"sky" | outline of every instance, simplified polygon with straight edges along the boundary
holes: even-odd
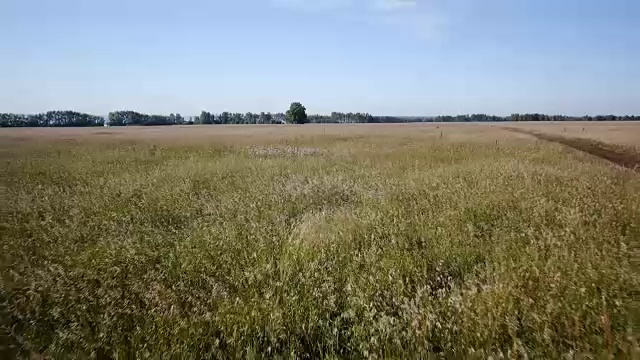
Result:
[[[293,100],[304,103],[309,113],[366,112],[376,115],[430,115],[484,113],[500,115],[533,112],[574,115],[597,114],[640,114],[640,0],[101,0],[0,0],[0,112],[33,113],[56,109],[105,114],[114,110],[133,110],[147,113],[192,115],[204,110],[217,113],[224,111],[240,112],[285,111]]]

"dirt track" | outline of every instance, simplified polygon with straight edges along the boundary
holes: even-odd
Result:
[[[620,145],[609,144],[595,140],[583,138],[576,138],[547,134],[535,131],[511,127],[504,127],[510,131],[530,135],[542,140],[558,143],[590,154],[609,161],[623,167],[636,171],[640,171],[640,153],[636,150],[632,148]]]

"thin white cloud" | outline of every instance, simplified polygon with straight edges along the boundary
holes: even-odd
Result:
[[[271,4],[276,7],[295,10],[314,11],[345,9],[349,8],[353,9],[381,11],[386,11],[403,10],[415,8],[418,4],[417,0],[271,0]]]
[[[444,14],[437,12],[420,12],[416,13],[412,13],[384,15],[377,18],[378,22],[382,25],[391,27],[408,35],[411,35],[430,42],[437,41],[446,35],[447,23],[447,18]]]
[[[445,35],[449,17],[449,15],[444,9],[441,2],[433,0],[429,1],[407,0],[369,0],[373,10],[370,14],[370,20],[378,23],[382,26],[386,26],[406,35],[416,37],[429,42],[438,41]]]
[[[281,8],[296,10],[301,11],[320,11],[335,10],[350,7],[352,4],[352,0],[271,0],[272,5]]]
[[[271,0],[272,5],[284,9],[307,12],[334,12],[341,15],[353,16],[368,22],[388,27],[408,36],[414,36],[429,41],[437,40],[444,34],[448,17],[441,7],[439,1],[397,0]]]
[[[417,4],[417,0],[373,0],[372,4],[372,8],[376,10],[390,11],[395,10],[408,9],[415,8]]]

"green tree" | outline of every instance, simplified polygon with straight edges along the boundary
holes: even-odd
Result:
[[[202,124],[213,124],[214,122],[213,115],[206,111],[202,111],[200,117],[199,117],[201,125]]]
[[[302,104],[298,102],[291,103],[290,109],[286,113],[286,120],[288,123],[299,124],[304,124],[307,120],[306,108]]]
[[[222,124],[229,124],[231,120],[231,116],[229,112],[223,112],[219,117],[219,122]]]
[[[255,122],[253,114],[251,112],[247,112],[244,117],[244,124],[255,124]]]

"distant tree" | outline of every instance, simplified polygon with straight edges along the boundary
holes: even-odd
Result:
[[[223,124],[229,124],[231,120],[231,116],[229,112],[224,112],[220,114],[218,118],[220,123]]]
[[[234,124],[242,124],[243,122],[244,117],[243,114],[239,113],[234,113],[232,114],[231,123]]]
[[[298,102],[291,103],[290,109],[286,113],[286,122],[294,124],[304,124],[307,120],[306,108],[302,104]]]
[[[206,111],[202,111],[200,117],[199,116],[200,124],[213,124],[214,122],[214,118],[212,114]]]
[[[251,112],[247,112],[244,117],[244,119],[243,123],[246,124],[255,124],[254,116]]]

